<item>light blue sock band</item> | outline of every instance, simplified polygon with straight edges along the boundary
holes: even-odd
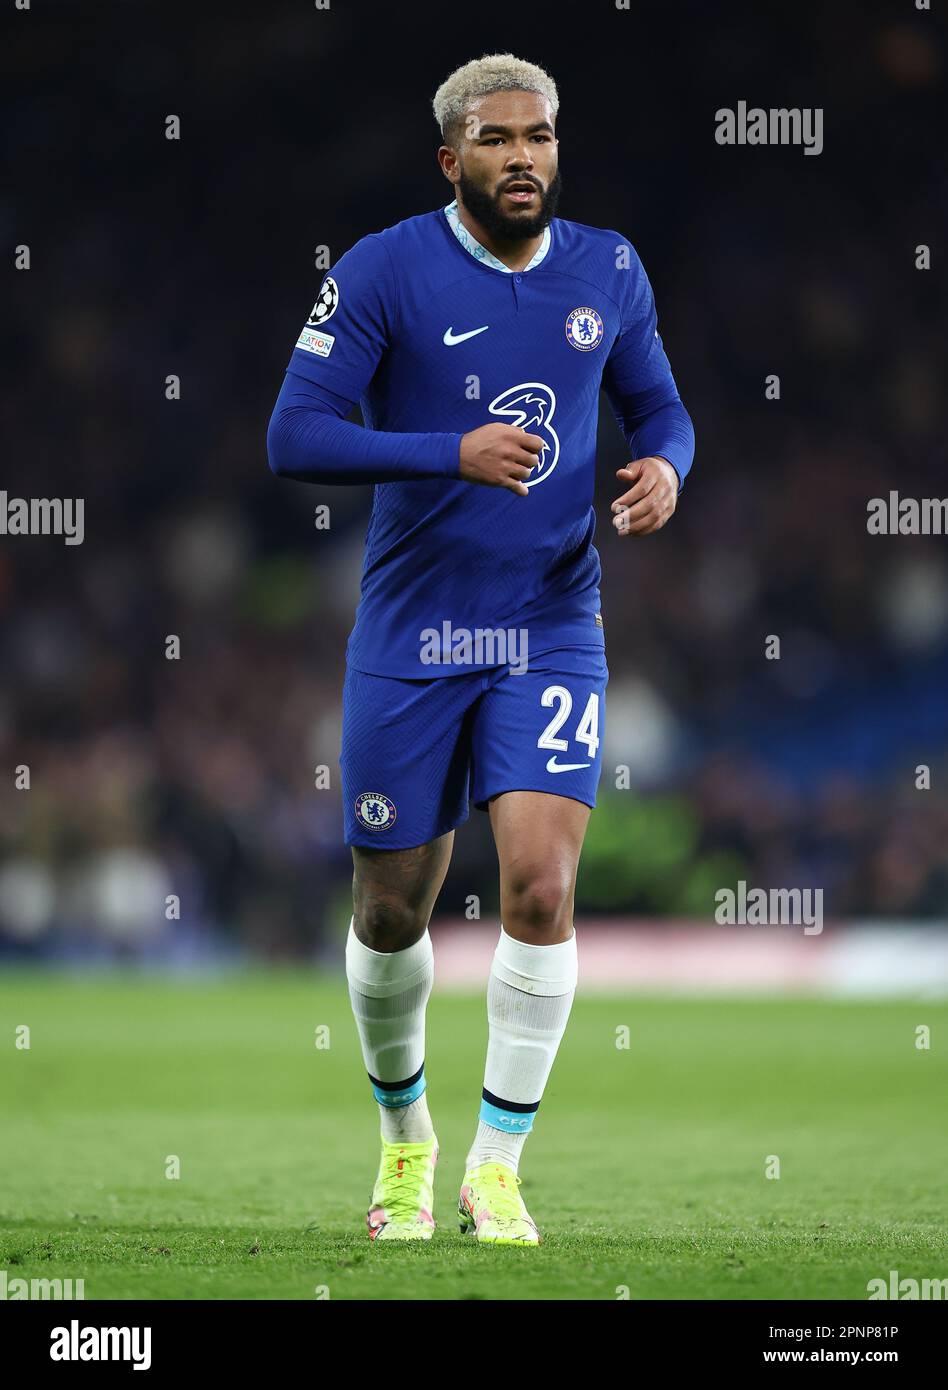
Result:
[[[526,1113],[500,1107],[490,1102],[486,1098],[481,1100],[480,1115],[481,1121],[501,1131],[509,1133],[528,1133],[532,1130],[536,1108]]]
[[[374,1098],[379,1104],[387,1108],[401,1108],[413,1102],[423,1094],[426,1088],[426,1082],[423,1066],[420,1073],[395,1089],[388,1083],[383,1084],[376,1079],[370,1076]]]

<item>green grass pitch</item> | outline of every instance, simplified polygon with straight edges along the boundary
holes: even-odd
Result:
[[[524,1196],[545,1240],[533,1250],[480,1248],[458,1232],[455,1211],[464,1157],[476,1121],[486,1040],[484,996],[434,996],[427,1016],[429,1101],[441,1145],[432,1242],[408,1247],[371,1245],[363,1223],[378,1160],[378,1115],[364,1074],[344,981],[303,971],[254,973],[215,981],[10,975],[0,980],[0,1268],[9,1278],[84,1278],[86,1299],[616,1299],[625,1288],[632,1299],[864,1299],[869,1278],[946,1276],[944,1181],[947,1011],[944,1004],[579,997],[521,1166]],[[29,1025],[30,1049],[15,1047],[16,1028]],[[931,1028],[931,1049],[915,1046],[918,1026]],[[329,1048],[314,1045],[318,1025],[329,1026]],[[779,1179],[765,1176],[769,1155],[779,1158]],[[165,1176],[171,1155],[180,1159],[180,1178]],[[622,1026],[629,1029],[628,1049],[615,1046]]]

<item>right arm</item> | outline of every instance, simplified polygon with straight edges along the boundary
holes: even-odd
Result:
[[[344,418],[367,388],[390,341],[397,316],[397,286],[388,254],[378,235],[362,239],[341,258],[331,274],[337,288],[336,304],[318,323],[308,320],[294,351],[267,429],[267,447],[270,470],[278,476],[309,482],[335,484],[375,483],[444,477],[504,487],[527,496],[523,480],[528,477],[544,441],[513,426],[493,423],[467,433],[377,431],[363,428]]]
[[[442,477],[459,478],[460,433],[402,433],[368,430],[344,418],[354,404],[288,369],[266,432],[269,467],[276,476],[308,482],[330,484],[355,484]]]

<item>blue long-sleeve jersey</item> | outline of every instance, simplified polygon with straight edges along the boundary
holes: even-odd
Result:
[[[271,470],[277,475],[321,483],[376,484],[366,540],[361,599],[346,655],[350,665],[369,673],[417,678],[457,674],[457,666],[420,660],[426,631],[527,629],[531,653],[563,646],[603,645],[593,501],[599,390],[604,388],[633,457],[666,457],[683,481],[694,456],[694,427],[679,397],[657,328],[652,288],[633,246],[617,233],[555,218],[544,241],[545,252],[523,272],[511,272],[456,230],[450,207],[408,219],[352,246],[326,278],[291,358],[266,436]],[[463,434],[493,420],[516,425],[545,440],[525,497],[461,480],[458,452]],[[366,429],[344,419],[358,399]]]

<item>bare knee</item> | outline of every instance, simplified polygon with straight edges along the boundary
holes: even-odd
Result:
[[[427,926],[430,914],[402,899],[379,897],[377,893],[364,894],[356,887],[354,893],[354,927],[357,938],[373,950],[389,952],[405,949],[421,938]]]
[[[354,874],[353,879],[354,928],[357,937],[371,949],[388,952],[404,949],[416,942],[424,933],[447,870],[453,841],[453,833],[411,851],[377,852],[353,849]]]
[[[568,938],[572,929],[574,876],[556,864],[545,864],[541,866],[518,868],[510,873],[502,892],[502,914],[505,931],[530,944],[553,944]]]

